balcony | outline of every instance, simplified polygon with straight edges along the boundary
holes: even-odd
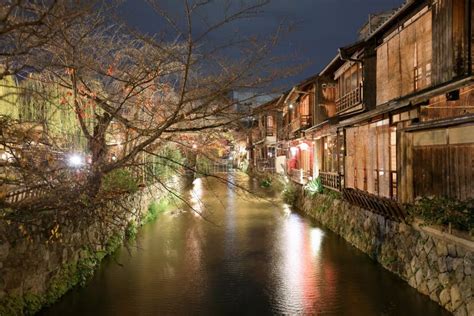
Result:
[[[274,127],[268,127],[264,128],[260,128],[254,139],[254,143],[258,143],[266,141],[272,142],[270,141],[276,141],[276,128]]]
[[[293,132],[299,131],[299,130],[310,127],[311,123],[311,115],[302,115],[294,119],[290,124],[290,131]]]
[[[339,174],[335,173],[327,172],[319,172],[319,176],[321,180],[322,185],[327,188],[339,191],[341,190],[341,181]]]
[[[358,105],[362,102],[362,86],[359,87],[346,94],[340,98],[336,100],[336,113],[340,113],[345,111]]]

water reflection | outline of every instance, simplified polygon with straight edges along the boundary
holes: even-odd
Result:
[[[234,189],[214,179],[195,179],[188,193],[191,207],[198,212],[175,212],[162,215],[156,222],[145,227],[139,234],[131,252],[123,248],[114,260],[108,260],[87,287],[74,290],[52,308],[41,312],[45,315],[212,315],[249,314],[258,315],[281,314],[288,315],[305,314],[356,315],[448,315],[443,310],[393,275],[383,269],[343,240],[290,210],[287,205],[237,193]],[[227,179],[258,191],[258,183],[241,174]]]
[[[282,228],[282,263],[277,265],[279,267],[277,275],[274,277],[279,281],[276,283],[277,303],[278,313],[301,314],[314,314],[321,298],[320,287],[318,287],[318,281],[321,277],[320,271],[324,271],[323,261],[320,260],[321,254],[321,248],[325,235],[321,229],[316,227],[308,229],[307,222],[298,215],[293,213],[284,222]],[[331,291],[330,287],[335,285],[330,283],[325,285],[325,291]],[[328,300],[326,299],[326,308],[328,304]],[[329,262],[324,262],[325,266]]]
[[[312,254],[315,258],[319,257],[321,246],[324,236],[324,232],[319,228],[311,228],[310,231],[310,239]]]
[[[197,178],[193,181],[192,186],[192,188],[190,192],[190,197],[191,195],[190,201],[192,209],[191,211],[193,211],[194,215],[198,216],[202,215],[202,213],[204,209],[204,204],[202,200],[203,192],[203,187],[202,178]]]

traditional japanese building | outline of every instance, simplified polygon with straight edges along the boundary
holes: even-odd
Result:
[[[411,202],[418,196],[442,196],[462,200],[474,197],[474,108],[471,103],[474,98],[472,31],[473,10],[471,1],[459,0],[420,0],[405,2],[399,9],[370,16],[369,22],[360,29],[358,42],[339,49],[334,59],[318,74],[299,83],[281,97],[274,100],[272,106],[281,110],[281,121],[268,114],[259,116],[260,161],[254,163],[272,166],[279,163],[267,161],[276,157],[285,157],[285,172],[295,181],[303,184],[318,176],[325,188],[349,192],[354,190],[372,199],[388,199],[402,203]],[[273,138],[273,124],[277,125],[277,138]]]
[[[384,23],[365,39],[366,45],[375,45],[376,67],[375,72],[375,106],[365,113],[341,122],[338,128],[343,128],[346,136],[345,171],[345,187],[359,189],[369,193],[394,199],[400,202],[411,202],[418,196],[444,196],[457,199],[465,199],[474,197],[473,177],[474,121],[472,102],[473,94],[471,27],[472,15],[471,1],[449,0],[429,1],[408,1]]]

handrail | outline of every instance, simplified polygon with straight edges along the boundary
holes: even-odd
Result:
[[[343,188],[343,195],[344,199],[350,203],[358,206],[377,214],[381,215],[386,218],[400,222],[404,222],[406,217],[406,212],[402,206],[395,201],[391,199],[374,195],[367,192],[356,189],[350,188]]]
[[[334,190],[340,191],[341,187],[341,178],[339,174],[338,173],[328,172],[324,172],[320,171],[319,174],[320,179],[323,186]]]
[[[291,132],[295,132],[303,128],[308,127],[311,125],[311,115],[300,115],[300,116],[290,122],[290,130]]]
[[[336,113],[339,113],[346,110],[351,108],[361,103],[362,101],[362,86],[360,86],[355,89],[347,93],[343,96],[340,98],[336,100]]]

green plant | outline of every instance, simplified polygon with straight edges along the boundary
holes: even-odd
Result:
[[[181,151],[171,146],[166,146],[158,152],[157,156],[149,158],[153,161],[147,164],[147,168],[146,172],[147,176],[147,182],[152,183],[156,182],[155,178],[158,178],[162,181],[166,180],[177,173],[177,170],[181,169],[183,163],[185,159],[182,154]]]
[[[169,208],[169,206],[171,203],[171,199],[170,197],[166,197],[161,199],[158,201],[152,201],[148,207],[148,211],[143,220],[144,224],[155,220],[159,214],[165,211]]]
[[[342,193],[334,190],[324,188],[323,191],[323,193],[329,197],[334,200],[335,199],[342,199]]]
[[[312,197],[316,194],[324,192],[323,191],[323,186],[320,177],[318,177],[310,181],[304,186],[304,190]]]
[[[121,193],[125,192],[130,193],[134,193],[138,191],[138,185],[137,181],[128,170],[122,169],[117,169],[105,175],[102,184],[102,191],[108,193]]]
[[[138,231],[138,227],[137,223],[133,220],[128,223],[128,224],[125,231],[125,237],[127,240],[131,240],[135,239],[136,236]]]
[[[453,228],[469,232],[472,234],[474,233],[474,199],[466,201],[460,201],[443,197],[425,197],[421,198],[417,198],[414,204],[408,205],[406,208],[409,214],[413,217],[417,217],[423,220],[426,224],[447,225],[451,224]]]
[[[284,202],[290,205],[294,205],[296,201],[297,195],[297,188],[291,181],[286,184],[284,189],[282,193],[283,199]]]
[[[270,178],[265,178],[261,180],[260,185],[261,187],[265,188],[269,188],[272,184],[272,179]]]

